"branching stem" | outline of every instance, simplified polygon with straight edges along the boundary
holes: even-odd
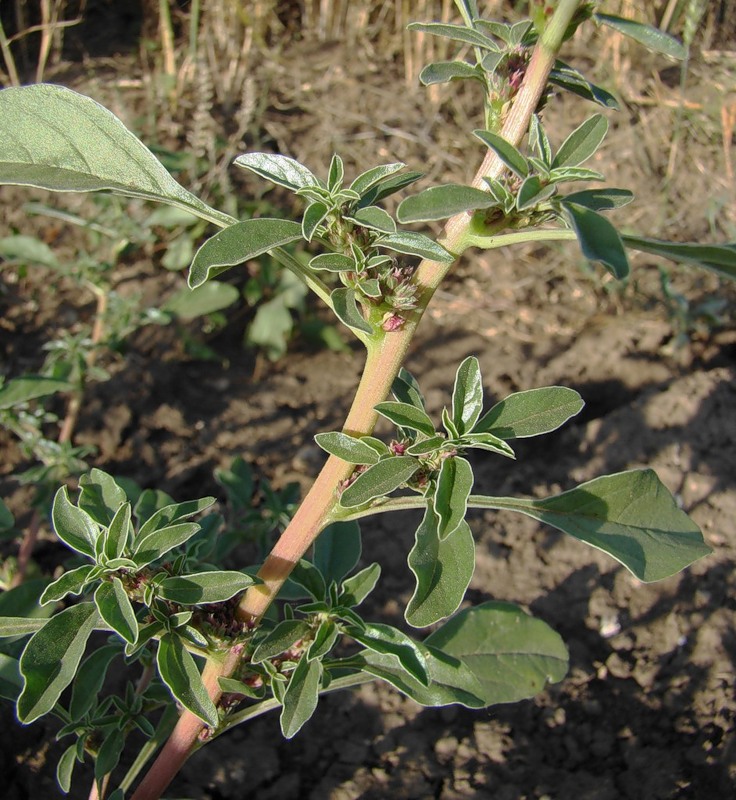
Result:
[[[325,464],[291,522],[277,542],[258,573],[262,583],[247,590],[238,609],[239,618],[255,626],[276,597],[285,580],[323,529],[335,519],[340,485],[353,472],[353,466],[331,455]],[[378,418],[373,406],[385,399],[409,349],[418,324],[433,295],[452,265],[424,259],[413,276],[418,289],[418,306],[400,331],[382,333],[367,343],[368,353],[363,373],[343,429],[347,433],[358,436],[371,434]],[[518,147],[527,131],[533,114],[541,98],[565,32],[581,0],[561,0],[532,55],[526,75],[500,133],[507,141]],[[205,724],[190,712],[184,710],[172,735],[131,800],[157,800],[195,746]],[[450,252],[459,252],[471,219],[471,214],[465,213],[450,218],[439,241]],[[224,663],[208,662],[203,673],[204,682],[214,702],[219,700],[221,693],[217,678],[232,674],[239,656],[231,654]],[[485,186],[484,177],[499,178],[506,166],[490,149],[471,184],[479,189]]]

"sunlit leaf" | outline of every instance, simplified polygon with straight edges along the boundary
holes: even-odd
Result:
[[[232,218],[210,207],[179,185],[169,174],[147,147],[125,127],[117,117],[93,100],[64,87],[46,83],[27,86],[6,88],[0,92],[0,183],[34,186],[55,191],[81,192],[107,190],[120,194],[158,201],[183,208],[220,225],[231,224]]]

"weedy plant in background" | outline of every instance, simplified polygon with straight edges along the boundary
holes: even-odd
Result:
[[[262,218],[238,220],[208,205],[177,184],[138,139],[96,102],[62,87],[43,84],[0,92],[0,181],[61,191],[106,191],[167,203],[223,228],[197,250],[188,273],[191,288],[206,286],[227,270],[267,253],[319,297],[366,347],[366,365],[342,430],[317,434],[328,460],[291,520],[291,498],[275,499],[270,519],[258,521],[258,530],[284,529],[261,563],[223,571],[233,525],[247,524],[252,477],[241,461],[218,475],[232,502],[228,523],[214,509],[214,497],[178,500],[94,469],[80,477],[78,491],[60,487],[52,504],[53,529],[74,554],[65,572],[44,588],[38,602],[3,603],[0,630],[8,638],[2,659],[2,689],[16,700],[18,719],[27,724],[49,713],[61,719],[60,738],[71,737],[58,768],[59,785],[68,792],[75,763],[92,758],[96,780],[90,796],[120,798],[129,793],[158,746],[164,747],[131,795],[137,800],[159,797],[190,753],[229,729],[272,709],[279,710],[282,734],[292,738],[314,713],[320,695],[379,679],[423,705],[480,708],[527,698],[566,675],[567,650],[557,633],[516,606],[491,600],[460,609],[474,569],[474,541],[465,515],[474,508],[514,511],[547,523],[612,556],[644,582],[667,578],[710,552],[699,530],[650,469],[607,475],[543,500],[477,494],[469,451],[512,460],[514,439],[538,436],[558,428],[582,409],[583,400],[574,390],[553,386],[518,392],[485,409],[479,361],[469,356],[447,380],[448,403],[439,420],[428,416],[419,383],[402,365],[418,324],[442,280],[465,251],[533,241],[577,239],[584,255],[621,279],[629,272],[627,247],[693,262],[733,277],[736,267],[736,245],[673,244],[619,233],[605,215],[633,199],[628,190],[598,187],[604,176],[585,165],[606,137],[606,117],[594,113],[559,144],[551,142],[544,128],[544,108],[555,90],[566,90],[609,109],[615,99],[557,57],[580,24],[605,24],[670,57],[685,56],[679,42],[646,25],[599,13],[596,3],[567,0],[530,3],[530,19],[512,25],[481,19],[475,0],[455,0],[463,23],[416,23],[410,27],[469,50],[469,59],[430,64],[421,74],[425,84],[466,79],[477,83],[485,98],[484,127],[472,133],[486,155],[471,185],[440,185],[405,198],[393,218],[380,203],[421,177],[398,163],[375,166],[348,177],[337,154],[324,177],[283,154],[246,153],[235,164],[291,191],[305,204],[301,220]],[[359,520],[399,509],[417,509],[419,522],[408,562],[415,588],[403,615],[415,634],[362,617],[361,605],[381,577],[379,563],[356,570],[361,552]],[[107,668],[124,660],[135,676],[120,697],[101,692]],[[128,735],[136,729],[150,738],[125,775],[116,769]],[[437,241],[403,225],[447,219]],[[372,436],[379,415],[396,427],[389,441]],[[309,244],[311,258],[300,260],[283,248],[300,240]],[[108,633],[107,643],[84,656],[89,638]],[[12,524],[3,509],[0,524]]]

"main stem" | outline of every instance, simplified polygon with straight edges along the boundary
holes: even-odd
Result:
[[[353,472],[353,466],[331,455],[292,520],[277,542],[258,573],[262,583],[248,589],[239,606],[238,617],[255,626],[275,598],[288,576],[322,530],[335,518],[340,484]],[[433,295],[452,265],[424,259],[419,265],[414,276],[418,291],[418,307],[399,331],[387,333],[369,344],[365,368],[342,430],[356,436],[371,435],[377,419],[374,406],[386,398],[404,360],[419,323]],[[544,91],[564,34],[581,0],[561,0],[533,52],[525,78],[500,133],[508,141],[518,147],[527,131],[533,114]],[[206,725],[189,711],[184,710],[172,735],[131,800],[157,800],[193,749]],[[451,253],[460,253],[471,219],[470,213],[462,213],[449,219],[439,242]],[[221,694],[217,678],[232,674],[239,660],[235,655],[222,662],[208,661],[203,676],[210,695],[216,704]],[[483,177],[499,179],[506,166],[490,149],[471,184],[476,187],[484,187]]]

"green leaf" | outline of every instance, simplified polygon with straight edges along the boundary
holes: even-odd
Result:
[[[24,678],[24,687],[17,703],[17,714],[20,721],[27,725],[51,711],[62,693],[73,679],[91,633],[98,621],[96,606],[92,603],[81,603],[65,609],[53,617],[30,638],[20,660],[20,671]]]
[[[505,165],[520,178],[524,178],[528,176],[529,172],[529,165],[527,160],[521,152],[503,137],[498,134],[491,131],[483,130],[474,130],[473,134],[493,150]]]
[[[184,287],[167,300],[161,307],[162,310],[174,315],[182,321],[189,321],[224,309],[232,305],[240,299],[240,292],[236,286],[212,280],[193,288]]]
[[[413,678],[426,687],[429,682],[429,677],[425,655],[423,648],[402,632],[389,625],[377,623],[369,623],[362,628],[350,627],[345,631],[358,642],[374,652],[394,656],[405,671]]]
[[[349,216],[344,217],[363,227],[385,233],[393,234],[397,230],[395,221],[385,210],[377,206],[366,206],[359,209]]]
[[[437,451],[447,444],[447,439],[442,435],[438,435],[419,440],[406,449],[405,454],[413,456],[420,456],[429,454]]]
[[[446,219],[457,214],[467,211],[490,208],[496,204],[495,199],[487,192],[468,186],[457,184],[447,184],[429,188],[402,201],[397,210],[397,219],[402,223],[420,222]]]
[[[109,190],[115,193],[167,203],[190,211],[219,225],[232,223],[232,218],[208,206],[177,183],[148,149],[110,112],[94,101],[62,86],[38,84],[29,86],[8,88],[0,91],[0,183],[34,186],[51,190],[79,192]]]
[[[328,178],[328,189],[332,192],[339,190],[343,183],[344,179],[344,163],[341,157],[337,154],[333,154],[330,164]]]
[[[374,205],[389,196],[407,187],[423,177],[423,173],[415,171],[411,171],[398,175],[391,175],[383,179],[365,192],[361,193],[360,207],[364,207],[370,205]]]
[[[489,451],[515,460],[515,454],[512,448],[501,438],[493,434],[484,432],[485,433],[474,433],[464,434],[460,441],[461,446]]]
[[[95,544],[100,533],[99,527],[85,511],[76,507],[69,498],[68,489],[65,485],[57,491],[52,508],[52,518],[54,529],[58,537],[74,550],[94,559],[95,555]]]
[[[92,468],[89,473],[82,475],[79,482],[80,490],[78,505],[98,524],[105,527],[109,526],[119,509],[127,500],[125,492],[112,476],[97,468]]]
[[[456,258],[439,244],[423,234],[400,231],[393,235],[383,237],[375,243],[376,247],[389,249],[398,252],[441,263],[452,263]]]
[[[441,540],[445,539],[457,529],[464,520],[467,509],[467,505],[474,479],[472,467],[467,460],[459,456],[444,458],[441,466],[434,496],[434,507],[439,518],[438,533]]]
[[[270,250],[300,239],[302,235],[301,226],[294,221],[266,218],[257,218],[234,223],[206,241],[198,249],[190,268],[188,281],[190,288],[195,288],[231,268],[256,257]]]
[[[322,675],[322,666],[319,660],[309,660],[304,657],[298,663],[291,676],[283,698],[283,705],[280,717],[280,723],[282,734],[286,739],[291,739],[312,716],[317,707]]]
[[[357,521],[333,523],[323,530],[315,542],[314,549],[313,562],[328,584],[333,581],[338,583],[355,568],[359,561],[362,548],[360,527]]]
[[[653,26],[637,22],[633,20],[611,15],[599,13],[594,13],[594,19],[645,46],[648,50],[682,60],[687,59],[688,49],[676,39],[663,31]]]
[[[455,612],[462,601],[473,574],[475,563],[475,546],[470,526],[464,521],[444,540],[440,539],[438,527],[439,520],[432,507],[428,505],[423,519],[416,531],[415,543],[408,557],[408,565],[417,580],[414,592],[405,610],[405,619],[411,626],[419,628],[431,625]]]
[[[528,438],[554,431],[582,410],[584,403],[578,392],[565,387],[553,386],[514,393],[493,406],[478,422],[473,429],[474,433],[490,432],[501,439]]]
[[[425,643],[460,660],[474,675],[481,687],[484,706],[514,702],[534,696],[548,684],[563,680],[568,668],[568,653],[560,636],[543,622],[530,617],[514,605],[491,601],[460,612],[427,638]]]
[[[530,122],[529,143],[531,148],[543,162],[548,169],[551,165],[552,159],[553,158],[550,141],[538,115],[534,114]]]
[[[99,785],[106,775],[114,770],[120,759],[125,743],[125,732],[119,728],[115,727],[110,730],[105,737],[97,753],[95,760],[95,778]]]
[[[453,80],[473,79],[481,81],[482,79],[477,68],[463,61],[456,60],[454,61],[446,61],[434,62],[426,65],[420,73],[419,79],[423,86],[428,86],[449,82]]]
[[[385,459],[371,466],[364,472],[358,475],[354,482],[343,491],[340,500],[340,505],[346,508],[350,508],[360,506],[374,499],[388,494],[401,486],[418,470],[419,464],[416,459],[406,456],[398,456]]]
[[[81,720],[94,705],[105,680],[106,674],[112,659],[121,654],[121,648],[117,645],[109,645],[97,649],[93,652],[82,662],[74,681],[69,708],[69,714],[72,721]]]
[[[131,525],[131,504],[126,502],[119,508],[104,535],[104,542],[103,549],[105,556],[109,559],[121,558],[127,550],[130,535],[132,530]]]
[[[6,638],[22,636],[35,632],[43,628],[48,621],[48,619],[11,616],[0,616],[0,638]]]
[[[317,601],[323,601],[327,595],[327,587],[324,579],[318,568],[313,564],[302,558],[296,565],[291,572],[290,579],[306,590],[311,597]]]
[[[356,271],[356,264],[353,258],[339,253],[327,253],[316,256],[310,260],[309,267],[315,270],[322,270],[331,272]]]
[[[543,183],[539,176],[535,175],[529,175],[523,182],[516,196],[516,208],[520,211],[539,205],[555,194],[556,189],[554,185]]]
[[[456,373],[452,399],[452,417],[454,425],[460,435],[468,431],[472,430],[482,411],[483,401],[483,388],[479,362],[476,357],[470,356],[461,363]]]
[[[652,470],[635,470],[597,478],[559,495],[540,500],[471,497],[470,504],[474,507],[504,509],[517,511],[561,530],[612,556],[643,582],[652,582],[671,576],[711,552],[698,527],[678,506],[675,500]]]
[[[422,32],[478,47],[482,49],[497,49],[492,41],[480,32],[472,28],[462,25],[439,23],[434,22],[430,23],[424,23],[412,22],[407,27],[408,30]]]
[[[56,270],[60,270],[60,264],[55,254],[47,244],[34,236],[16,234],[0,238],[0,257],[8,261],[38,264]]]
[[[376,450],[356,437],[339,432],[317,433],[314,438],[319,447],[331,454],[351,464],[373,464],[378,462],[379,456]]]
[[[585,121],[572,132],[563,143],[552,162],[552,167],[556,168],[574,166],[578,166],[583,163],[595,153],[604,139],[608,129],[608,120],[600,114],[596,114]]]
[[[139,536],[136,541],[133,552],[133,559],[140,568],[158,559],[171,550],[185,543],[200,530],[201,526],[197,523],[178,523],[151,532],[144,536]]]
[[[393,382],[391,390],[394,396],[398,402],[404,403],[415,406],[418,409],[424,411],[425,407],[424,399],[416,379],[406,369],[402,367]]]
[[[597,189],[585,190],[576,192],[566,195],[564,199],[569,203],[574,203],[594,211],[602,211],[615,209],[628,205],[634,198],[634,194],[627,190],[614,188],[599,188]]]
[[[218,712],[207,692],[194,659],[177,635],[167,632],[160,639],[157,652],[157,664],[160,677],[168,687],[176,700],[211,727],[215,728],[218,723]]]
[[[180,522],[206,510],[216,501],[214,497],[206,497],[195,500],[170,504],[158,509],[145,520],[139,530],[136,544],[142,539],[151,533],[164,529],[176,522]]]
[[[602,263],[617,279],[624,279],[629,273],[630,269],[628,259],[621,238],[615,228],[601,215],[582,206],[566,202],[564,198],[560,202],[566,210],[572,227],[577,237],[582,251],[586,258]]]
[[[311,629],[309,624],[304,620],[291,619],[280,622],[258,645],[254,651],[250,663],[258,664],[282,654],[310,633]]]
[[[276,361],[286,354],[289,338],[294,327],[294,318],[286,305],[284,295],[280,294],[259,305],[252,323],[248,329],[247,340],[250,345],[262,348],[271,360]]]
[[[41,605],[59,601],[69,594],[77,595],[81,593],[87,584],[88,577],[95,567],[90,564],[86,564],[74,569],[66,572],[46,587],[39,601]]]
[[[56,780],[62,792],[66,794],[70,791],[73,770],[77,760],[77,745],[76,742],[66,749],[58,761],[56,772]]]
[[[159,594],[164,599],[182,605],[198,605],[223,602],[256,583],[253,577],[237,571],[209,571],[165,578],[159,585]]]
[[[97,589],[94,597],[97,608],[102,619],[127,642],[135,646],[138,636],[138,624],[133,607],[120,579],[115,576],[111,582],[102,582]]]
[[[425,654],[431,683],[427,687],[410,676],[393,657],[368,651],[361,654],[363,670],[386,681],[416,702],[424,706],[441,706],[453,704],[460,704],[470,708],[481,708],[485,706],[481,684],[468,668],[459,659],[432,648],[426,647]]]
[[[580,72],[561,61],[556,60],[549,77],[550,83],[603,107],[618,110],[620,106],[614,96],[604,89],[588,81]]]
[[[336,643],[340,634],[340,630],[335,622],[331,619],[327,619],[322,621],[306,654],[306,658],[310,660],[319,659],[323,659],[332,649]]]
[[[736,279],[736,243],[716,244],[706,244],[670,242],[640,237],[624,235],[622,237],[624,244],[628,247],[668,258],[675,261],[695,264],[714,271],[724,277],[731,279]]]
[[[395,162],[389,164],[377,166],[362,173],[353,181],[349,188],[362,196],[371,189],[396,173],[402,170],[406,165],[401,162]]]
[[[58,392],[66,392],[72,389],[72,385],[65,381],[48,378],[37,375],[26,375],[19,378],[13,379],[4,384],[0,388],[0,410],[6,410],[35,399],[52,395]]]
[[[414,405],[402,402],[386,401],[376,405],[375,410],[381,415],[399,427],[412,429],[428,436],[435,436],[435,425],[424,410]]]
[[[339,598],[339,604],[348,607],[354,607],[360,605],[367,596],[372,592],[376,585],[381,573],[381,566],[377,563],[373,563],[344,581],[341,588],[341,592]]]
[[[334,312],[341,321],[349,328],[365,333],[372,334],[373,330],[372,326],[365,320],[358,307],[356,300],[356,294],[354,289],[344,287],[340,287],[333,290],[330,296]]]
[[[307,242],[311,242],[319,226],[327,216],[330,210],[328,206],[322,202],[313,202],[309,204],[304,213],[301,225],[301,235]]]
[[[238,156],[234,161],[234,165],[248,170],[276,184],[295,192],[301,188],[320,186],[320,181],[304,166],[294,159],[282,155],[263,153],[249,153]]]

